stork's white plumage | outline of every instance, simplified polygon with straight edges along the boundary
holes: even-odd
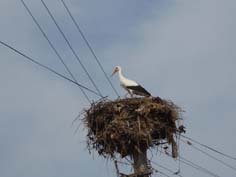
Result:
[[[121,86],[126,90],[128,91],[128,92],[131,96],[132,98],[133,94],[144,96],[147,97],[151,96],[151,94],[139,84],[138,83],[123,76],[122,72],[122,68],[120,66],[116,66],[113,71],[112,76],[116,73],[118,72],[118,74]]]

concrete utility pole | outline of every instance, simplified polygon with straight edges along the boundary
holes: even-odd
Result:
[[[134,171],[137,176],[144,177],[150,177],[150,176],[152,172],[149,166],[148,167],[147,151],[146,149],[144,152],[142,152],[134,151],[133,156],[132,154],[134,162],[133,166],[134,170]]]
[[[134,173],[129,175],[127,175],[120,173],[120,176],[123,177],[150,177],[152,173],[152,169],[151,171],[149,164],[148,166],[147,151],[148,150],[143,151],[143,152],[135,150],[132,155],[131,158],[132,158],[134,163],[133,164]]]

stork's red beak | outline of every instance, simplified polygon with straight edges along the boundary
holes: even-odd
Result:
[[[111,75],[111,77],[117,72],[117,71],[118,70],[114,69]]]

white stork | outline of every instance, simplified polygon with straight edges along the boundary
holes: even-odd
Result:
[[[111,76],[112,76],[116,73],[118,72],[118,74],[121,86],[131,95],[132,98],[133,96],[133,94],[139,95],[147,97],[149,97],[152,95],[140,85],[136,82],[132,80],[128,79],[127,78],[123,76],[122,72],[122,68],[120,66],[116,66],[113,71]]]

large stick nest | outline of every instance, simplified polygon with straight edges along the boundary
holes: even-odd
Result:
[[[94,149],[98,151],[99,155],[103,155],[105,157],[114,157],[117,153],[124,157],[128,155],[132,155],[134,151],[144,151],[151,147],[155,147],[165,142],[170,145],[172,145],[172,156],[177,158],[177,148],[174,136],[179,130],[175,124],[179,120],[181,109],[170,101],[164,100],[158,97],[155,98],[129,98],[112,101],[104,99],[93,104],[89,109],[85,111],[85,122],[88,128],[87,141],[88,149],[90,150]]]

